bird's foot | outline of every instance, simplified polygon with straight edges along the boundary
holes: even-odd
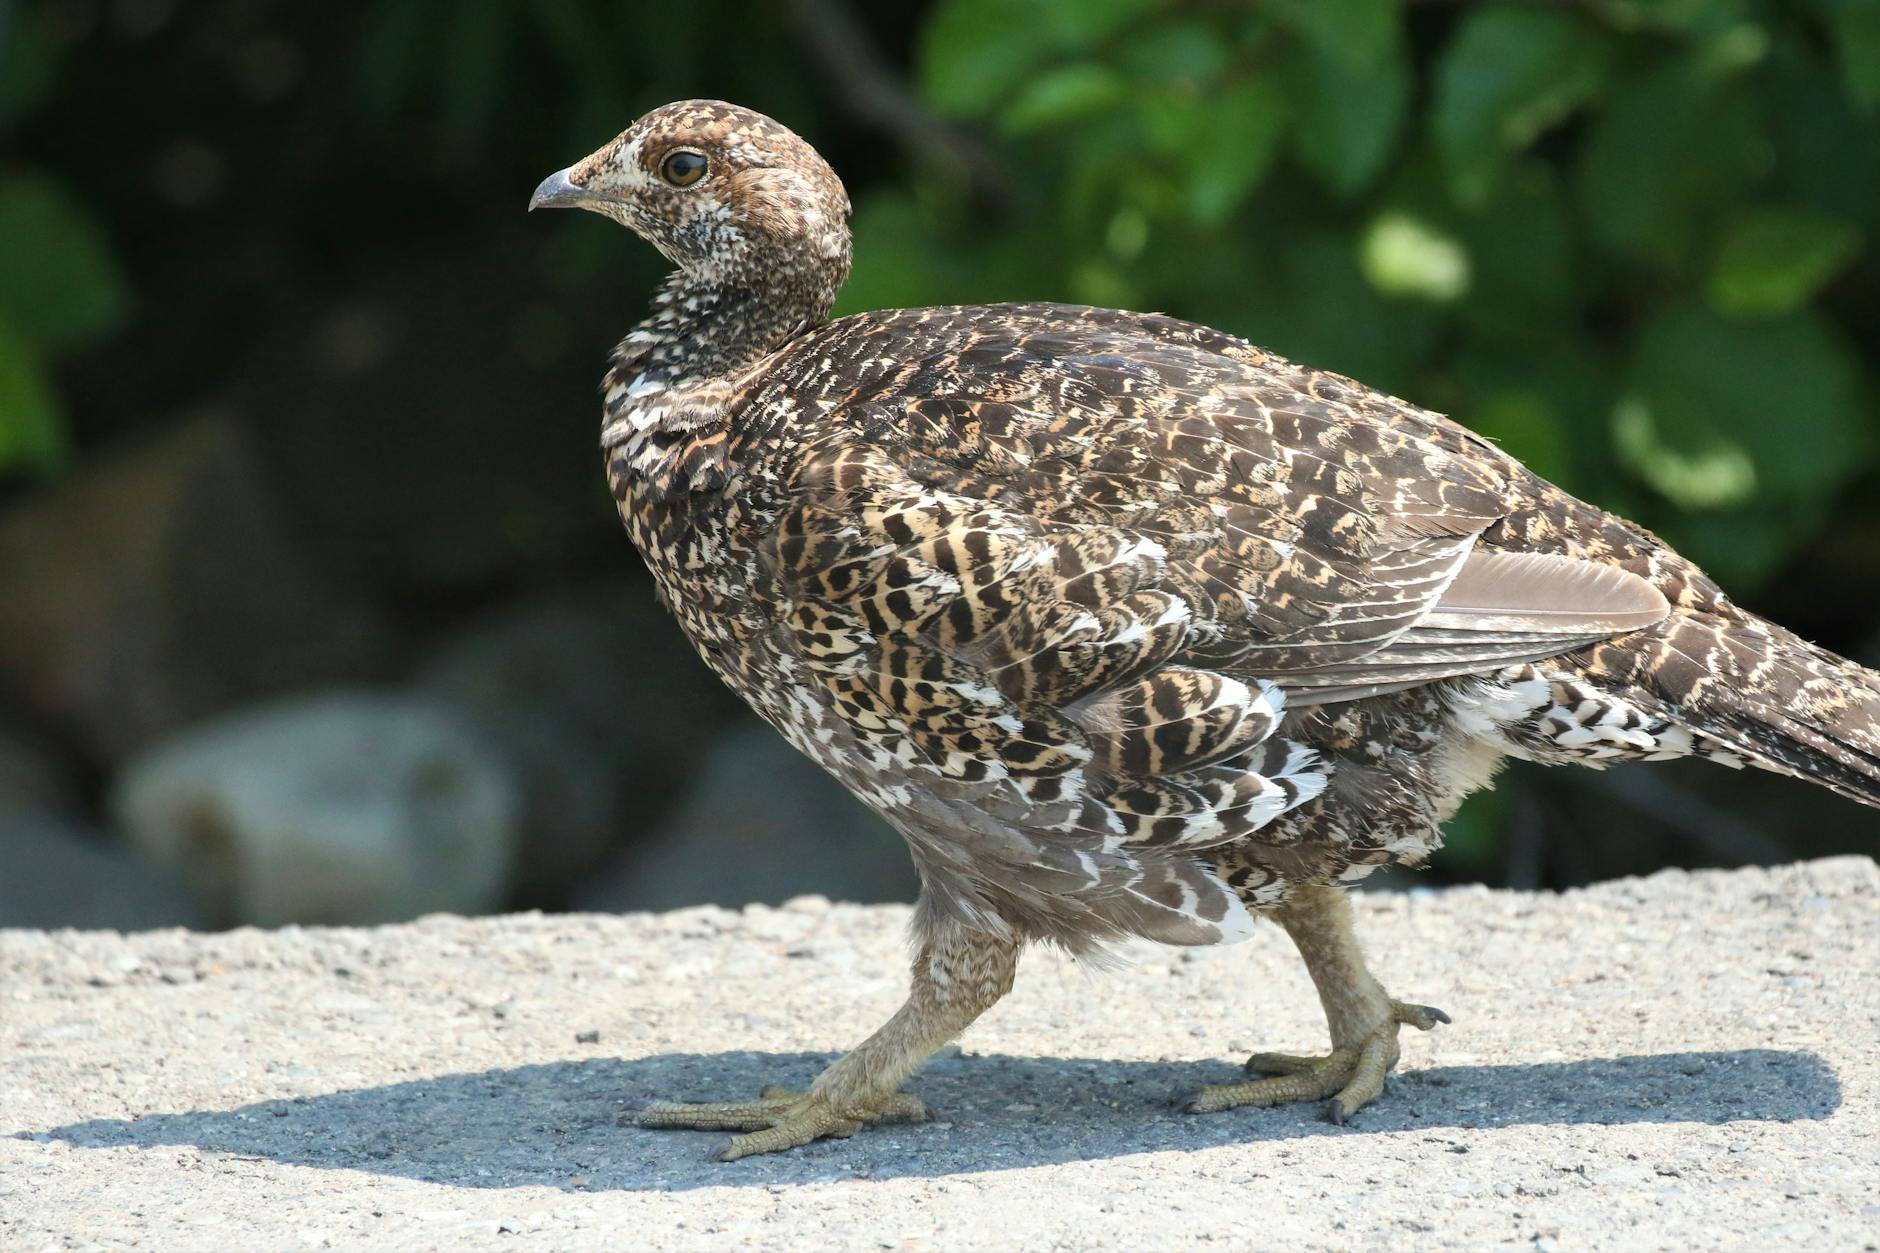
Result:
[[[910,1093],[893,1092],[871,1103],[845,1102],[839,1109],[817,1095],[769,1085],[753,1101],[712,1103],[655,1102],[641,1111],[637,1119],[642,1127],[661,1129],[733,1130],[741,1132],[713,1156],[724,1163],[748,1156],[791,1149],[825,1137],[843,1138],[852,1135],[865,1125],[885,1119],[914,1122],[924,1121],[930,1116],[923,1103]]]
[[[1245,1062],[1245,1071],[1274,1077],[1237,1084],[1206,1086],[1183,1106],[1187,1113],[1207,1113],[1248,1105],[1267,1106],[1294,1101],[1329,1099],[1326,1112],[1330,1121],[1341,1125],[1382,1092],[1385,1076],[1400,1056],[1397,1036],[1401,1024],[1427,1031],[1451,1020],[1447,1014],[1431,1007],[1392,1002],[1390,1020],[1366,1037],[1318,1057],[1271,1053],[1256,1053]]]

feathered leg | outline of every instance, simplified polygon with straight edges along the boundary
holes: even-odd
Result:
[[[887,1118],[923,1121],[928,1113],[918,1098],[897,1089],[939,1048],[955,1037],[1012,988],[1020,945],[1016,942],[948,926],[928,938],[914,958],[909,998],[884,1026],[822,1073],[805,1093],[766,1087],[756,1101],[702,1104],[654,1103],[639,1114],[644,1127],[745,1131],[715,1155],[722,1161],[797,1147],[826,1136],[847,1137],[866,1124]]]
[[[1350,902],[1344,889],[1328,886],[1297,887],[1287,903],[1272,910],[1272,915],[1293,939],[1318,990],[1330,1031],[1333,1051],[1322,1057],[1256,1053],[1245,1062],[1247,1071],[1277,1076],[1241,1084],[1206,1087],[1185,1106],[1189,1112],[1210,1112],[1245,1105],[1266,1105],[1331,1097],[1327,1112],[1333,1122],[1342,1123],[1381,1092],[1385,1076],[1399,1059],[1398,1029],[1407,1024],[1426,1031],[1451,1020],[1441,1010],[1393,1001],[1366,969],[1354,932]]]

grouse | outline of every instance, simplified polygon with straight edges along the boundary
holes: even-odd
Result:
[[[1380,1094],[1404,1024],[1428,1030],[1448,1017],[1389,997],[1364,966],[1343,887],[1385,863],[1420,864],[1440,845],[1442,822],[1508,758],[1589,765],[1693,756],[1807,777],[1865,804],[1880,804],[1880,677],[1735,606],[1707,576],[1643,529],[1567,494],[1448,418],[1174,317],[1050,303],[897,309],[827,320],[850,266],[849,202],[839,178],[805,141],[769,117],[720,101],[684,101],[653,110],[591,156],[543,181],[529,207],[580,206],[642,235],[677,267],[606,373],[601,441],[613,497],[664,601],[707,664],[768,722],[905,836],[920,875],[910,996],[888,1023],[799,1092],[767,1088],[756,1100],[648,1106],[642,1125],[737,1130],[721,1159],[785,1149],[925,1110],[900,1084],[1011,988],[1020,951],[1034,941],[1093,956],[1129,936],[1185,946],[1237,942],[1263,914],[1290,934],[1320,994],[1332,1044],[1324,1057],[1255,1054],[1246,1069],[1269,1077],[1201,1089],[1192,1112],[1324,1097],[1339,1122]]]

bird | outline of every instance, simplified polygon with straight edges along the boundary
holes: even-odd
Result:
[[[641,1126],[733,1131],[721,1161],[793,1148],[928,1112],[902,1084],[1011,989],[1021,951],[1040,943],[1100,962],[1130,939],[1191,946],[1236,943],[1267,918],[1292,939],[1320,997],[1331,1045],[1322,1056],[1255,1053],[1245,1082],[1204,1086],[1185,1105],[1193,1113],[1314,1100],[1341,1123],[1381,1094],[1405,1026],[1430,1031],[1448,1015],[1389,995],[1364,962],[1346,889],[1382,864],[1420,866],[1440,845],[1443,822],[1508,759],[1593,766],[1688,757],[1785,773],[1880,806],[1880,677],[1735,605],[1712,579],[1645,529],[1564,492],[1452,419],[1177,317],[1046,302],[886,310],[830,319],[852,259],[844,184],[809,143],[767,115],[721,101],[687,100],[660,107],[535,189],[529,206],[593,210],[643,237],[674,266],[646,317],[617,344],[603,381],[600,446],[617,509],[665,604],[704,661],[778,733],[829,772],[905,838],[919,875],[908,999],[885,1024],[800,1090],[768,1086],[754,1099],[648,1104]]]

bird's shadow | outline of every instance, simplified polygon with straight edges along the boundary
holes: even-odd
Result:
[[[320,1168],[361,1171],[458,1186],[501,1188],[534,1185],[583,1190],[682,1190],[700,1187],[789,1185],[843,1178],[927,1177],[1295,1138],[1542,1125],[1819,1120],[1838,1109],[1842,1090],[1831,1068],[1812,1052],[1753,1049],[1675,1053],[1508,1066],[1441,1066],[1397,1075],[1383,1098],[1343,1129],[1327,1123],[1316,1105],[1294,1105],[1193,1117],[1176,1111],[1171,1102],[1206,1082],[1231,1082],[1240,1072],[1226,1064],[957,1055],[939,1057],[910,1085],[936,1112],[933,1124],[878,1126],[852,1138],[723,1166],[708,1159],[724,1134],[646,1131],[630,1115],[649,1099],[740,1099],[773,1081],[802,1085],[831,1060],[831,1055],[733,1052],[569,1061],[492,1070],[210,1110],[94,1120],[16,1135],[89,1149],[186,1144],[217,1153]]]

